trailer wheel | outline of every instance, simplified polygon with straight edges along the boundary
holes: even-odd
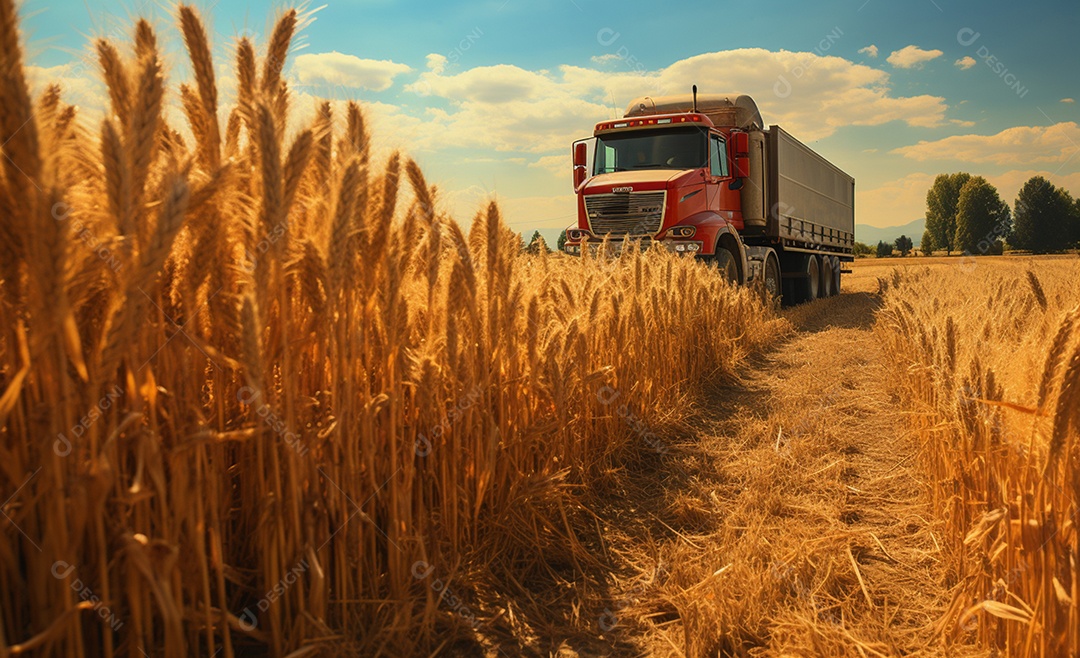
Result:
[[[833,257],[834,267],[834,283],[832,291],[832,295],[839,295],[841,291],[841,274],[842,264],[838,257]]]
[[[767,294],[772,298],[781,298],[781,274],[779,264],[775,255],[770,252],[765,261],[763,277],[764,288]]]
[[[820,271],[819,260],[817,256],[812,254],[806,254],[801,259],[801,266],[798,271],[803,276],[796,280],[797,299],[796,303],[801,303],[813,301],[819,297],[820,283]]]
[[[737,285],[739,281],[738,267],[734,257],[728,249],[718,246],[712,260],[723,277],[732,285]]]
[[[833,258],[828,256],[821,256],[819,296],[823,298],[832,296],[835,294],[833,286],[834,282],[834,267]]]

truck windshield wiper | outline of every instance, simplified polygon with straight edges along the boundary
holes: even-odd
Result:
[[[634,165],[634,169],[641,168],[675,168],[670,165],[657,163],[647,163],[645,164]]]

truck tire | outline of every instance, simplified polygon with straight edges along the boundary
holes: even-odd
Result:
[[[714,263],[721,275],[732,285],[737,285],[739,281],[738,266],[734,256],[728,249],[718,246],[710,262]]]
[[[775,255],[770,252],[765,261],[763,273],[763,282],[765,291],[771,298],[778,299],[782,298],[781,282],[782,280],[780,267],[777,259]]]
[[[820,274],[819,297],[824,298],[834,296],[834,262],[832,257],[823,255],[820,259]]]
[[[818,257],[813,254],[802,255],[798,272],[803,276],[795,280],[796,298],[796,303],[803,303],[813,301],[819,297],[820,285],[820,266]]]
[[[842,264],[838,257],[833,257],[834,265],[834,283],[832,291],[832,295],[839,295],[841,291],[841,274]]]

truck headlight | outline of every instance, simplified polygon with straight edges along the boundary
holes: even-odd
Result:
[[[696,227],[692,226],[675,226],[667,232],[670,237],[683,238],[692,238],[696,233]]]

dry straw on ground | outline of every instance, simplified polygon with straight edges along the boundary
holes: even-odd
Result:
[[[100,125],[86,125],[55,86],[36,99],[29,94],[13,0],[0,0],[0,140],[4,144],[0,193],[0,500],[0,655],[141,656],[304,654],[307,648],[417,656],[457,638],[482,640],[486,627],[523,619],[507,600],[535,601],[523,584],[582,572],[594,559],[576,537],[591,521],[579,504],[594,476],[640,437],[640,421],[671,415],[694,381],[731,370],[782,325],[751,291],[730,289],[695,261],[629,251],[614,261],[523,256],[494,204],[477,215],[467,235],[439,210],[439,197],[413,162],[398,154],[375,162],[359,106],[320,104],[312,125],[288,132],[292,96],[282,74],[299,16],[288,10],[278,20],[262,57],[246,37],[236,43],[237,104],[219,98],[207,32],[196,10],[180,5],[177,19],[195,79],[175,89],[166,83],[155,29],[139,20],[132,44],[100,41],[93,45],[108,91],[109,112]],[[163,108],[178,103],[188,126],[169,125]],[[584,591],[574,606],[604,605]]]

